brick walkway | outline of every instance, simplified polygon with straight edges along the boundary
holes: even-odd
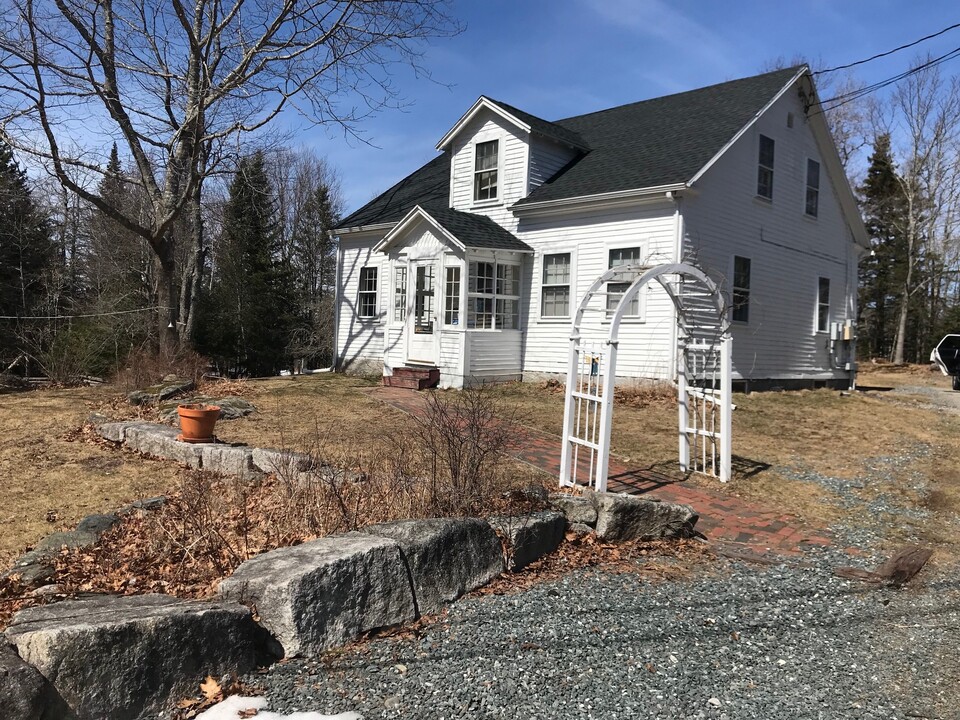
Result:
[[[664,501],[691,505],[701,516],[696,528],[726,551],[748,555],[763,554],[792,555],[811,545],[827,545],[831,543],[825,531],[806,527],[796,518],[722,492],[694,486],[654,471],[630,468],[612,454],[609,461],[608,491],[634,494],[648,494]],[[516,458],[559,478],[561,447],[561,437],[522,426],[517,426],[509,451]],[[422,411],[426,397],[424,393],[395,388],[378,387],[368,391],[372,397],[409,414],[416,414]]]

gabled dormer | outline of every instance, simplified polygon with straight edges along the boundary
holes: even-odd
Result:
[[[587,151],[587,147],[578,134],[514,108],[510,105],[481,96],[440,141],[437,148],[450,154],[450,205],[452,209],[489,215],[505,227],[513,223],[509,207],[526,196],[579,155]]]

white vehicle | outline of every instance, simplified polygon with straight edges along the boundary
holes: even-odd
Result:
[[[954,390],[960,391],[960,334],[947,334],[938,344],[931,354],[931,360],[937,364],[943,374],[952,377],[952,386]]]

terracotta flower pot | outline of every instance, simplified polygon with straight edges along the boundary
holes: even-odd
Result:
[[[178,439],[184,442],[195,443],[214,442],[213,430],[221,411],[219,406],[197,403],[179,405],[177,409],[180,421],[181,433]]]

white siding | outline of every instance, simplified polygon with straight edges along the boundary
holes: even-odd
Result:
[[[340,239],[338,270],[338,292],[340,303],[338,315],[337,354],[341,365],[346,369],[353,363],[378,363],[383,360],[384,346],[384,334],[389,284],[388,264],[382,254],[373,252],[372,248],[381,238],[367,235],[357,237],[345,236]],[[362,267],[376,267],[378,271],[378,295],[377,299],[378,317],[371,319],[362,319],[357,316],[357,307],[360,271]]]
[[[529,163],[529,193],[554,176],[559,170],[565,166],[576,156],[577,152],[571,148],[564,146],[541,137],[534,137],[531,141]]]
[[[469,380],[475,382],[487,380],[492,381],[502,381],[520,378],[520,366],[519,362],[523,333],[516,330],[479,330],[466,333],[469,346],[469,369],[467,373]]]
[[[673,202],[663,201],[655,204],[551,219],[523,220],[519,236],[536,250],[532,265],[524,351],[524,372],[566,373],[572,319],[540,318],[543,253],[571,252],[572,258],[571,314],[594,280],[608,268],[610,248],[642,246],[645,261],[652,265],[673,261],[676,244],[676,225]],[[668,379],[670,372],[670,350],[673,340],[674,311],[672,303],[656,283],[643,290],[644,315],[641,321],[626,319],[621,326],[617,375]],[[596,298],[591,306],[598,309],[587,314],[582,335],[585,341],[603,341],[611,328],[605,317],[605,298]]]
[[[451,207],[458,210],[473,212],[488,216],[510,231],[516,230],[516,219],[508,208],[526,194],[528,148],[526,135],[495,114],[486,111],[481,113],[461,131],[452,147],[451,176]],[[475,160],[475,143],[495,139],[500,140],[499,151],[498,198],[495,203],[474,203],[473,196]]]
[[[749,323],[733,325],[734,376],[742,378],[843,378],[847,373],[829,368],[829,334],[815,332],[818,277],[830,278],[830,322],[855,318],[856,260],[852,239],[815,139],[806,120],[796,92],[788,91],[729,149],[695,186],[699,193],[682,198],[686,248],[729,292],[734,254],[751,259]],[[759,134],[775,140],[773,201],[756,198]],[[819,213],[815,219],[805,215],[806,168],[808,157],[820,162]],[[793,115],[793,128],[787,127],[788,112]]]

